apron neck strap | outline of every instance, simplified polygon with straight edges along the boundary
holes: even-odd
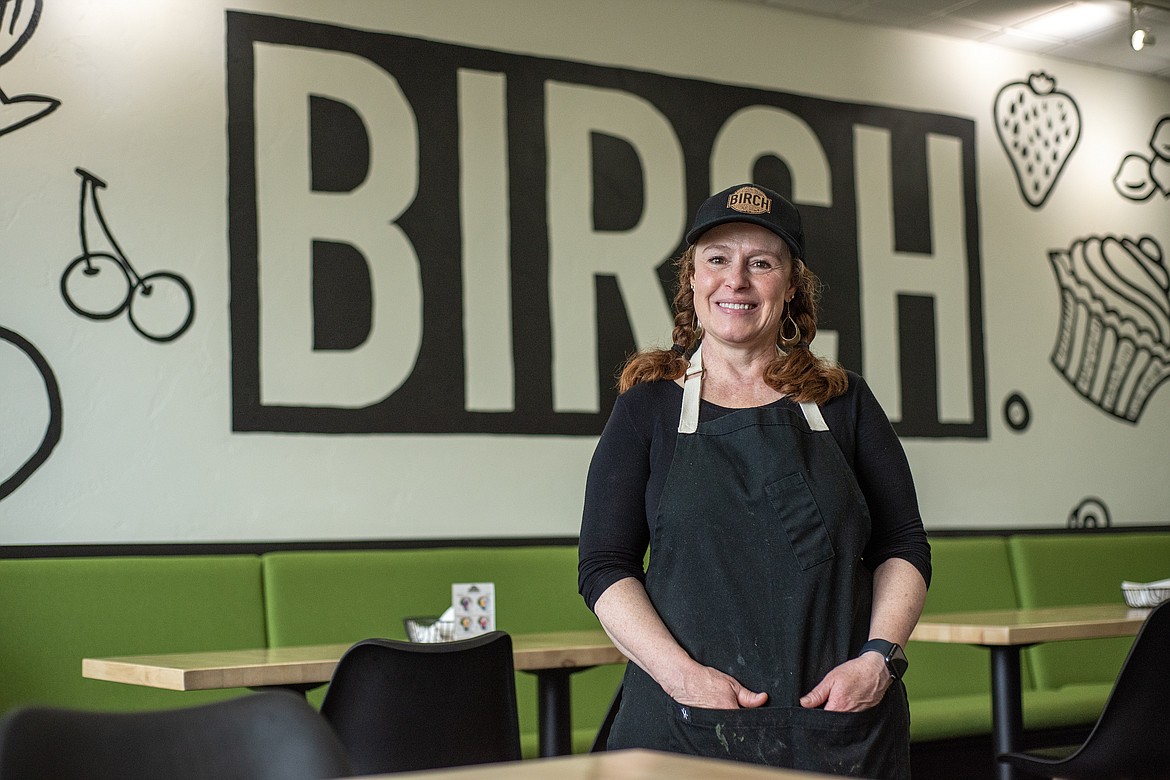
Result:
[[[701,343],[692,355],[684,377],[682,405],[678,427],[678,434],[691,434],[697,431],[699,419],[702,380],[704,372],[702,365]],[[811,402],[803,402],[799,404],[811,431],[828,431],[829,429],[818,406]]]
[[[698,427],[702,378],[704,371],[702,367],[701,343],[691,356],[684,378],[682,405],[678,429],[678,433],[683,434],[695,433]]]

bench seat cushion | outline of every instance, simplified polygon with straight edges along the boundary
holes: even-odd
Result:
[[[1037,689],[1024,692],[1024,724],[1026,729],[1035,730],[1085,726],[1096,722],[1112,689],[1112,683],[1089,683],[1065,686],[1058,689]]]
[[[989,695],[976,693],[911,700],[911,714],[910,733],[912,742],[947,739],[991,733],[991,711]]]

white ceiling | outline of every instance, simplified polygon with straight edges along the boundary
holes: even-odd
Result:
[[[1127,0],[1092,0],[1088,2],[1067,2],[1036,0],[727,0],[768,6],[859,23],[900,28],[986,43],[1018,50],[1170,79],[1170,0],[1151,0],[1139,3],[1142,26],[1151,28],[1157,43],[1135,53],[1128,45],[1131,29],[1130,4]],[[1044,16],[1085,6],[1101,18],[1093,29],[1074,32],[1055,32],[1042,26]]]

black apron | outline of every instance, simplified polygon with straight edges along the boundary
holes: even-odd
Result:
[[[759,709],[714,710],[680,705],[634,663],[627,664],[621,704],[609,737],[608,748],[642,747],[856,777],[909,779],[909,712],[903,684],[895,680],[877,706],[856,714],[802,708],[798,701],[833,668],[854,656],[868,637],[873,577],[860,560],[871,530],[868,509],[854,475],[814,404],[782,405],[737,410],[698,425],[701,352],[695,352],[688,373],[674,457],[652,531],[646,589],[655,608],[676,639],[694,660],[730,675],[752,691],[768,692],[768,702]]]

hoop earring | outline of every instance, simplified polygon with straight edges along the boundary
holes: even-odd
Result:
[[[795,322],[790,313],[789,313],[783,322],[780,331],[780,336],[783,343],[788,344],[798,343],[801,337],[801,332],[798,326]],[[785,329],[790,325],[795,334],[791,336],[785,335]]]

